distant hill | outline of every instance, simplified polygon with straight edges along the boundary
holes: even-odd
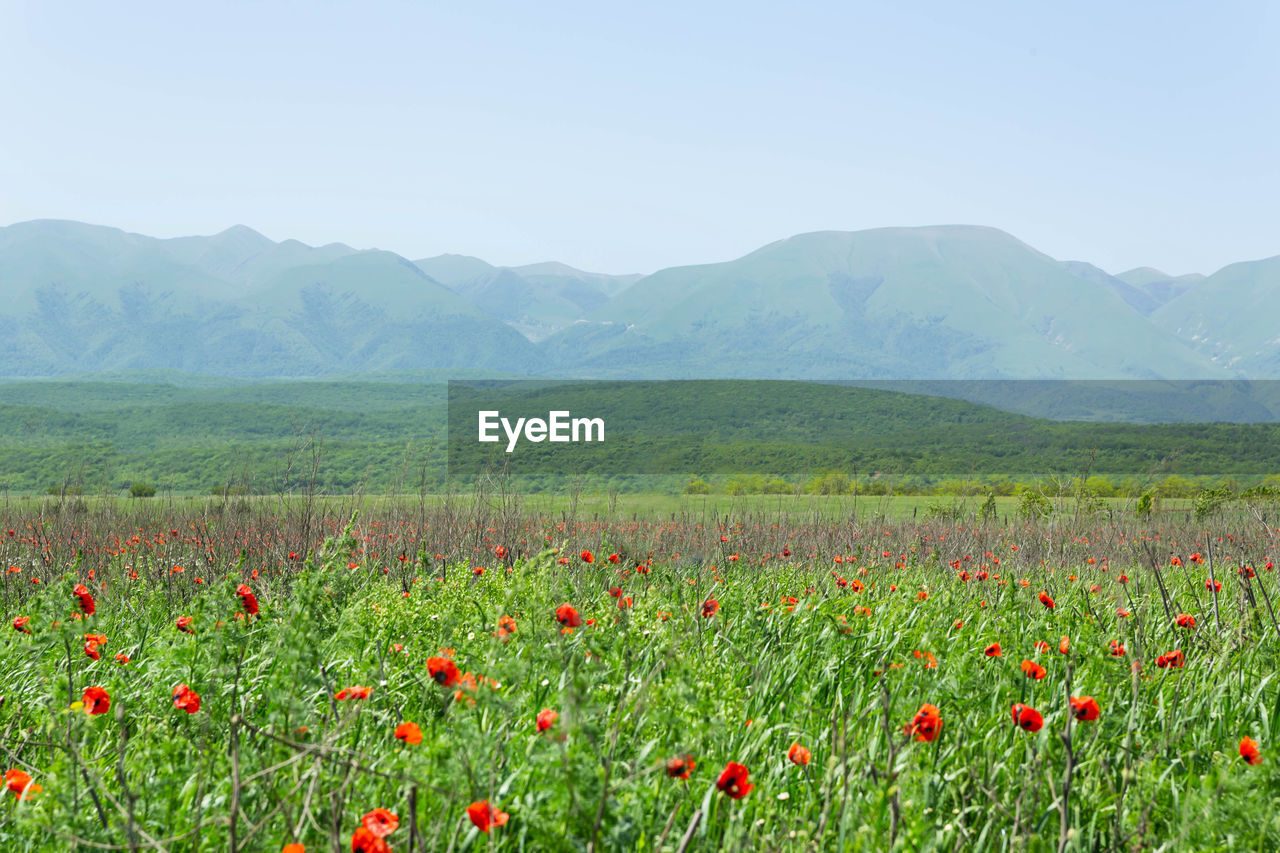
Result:
[[[1232,264],[1178,293],[1152,315],[1152,320],[1215,362],[1244,375],[1273,377],[1280,376],[1280,255],[1266,259]]]
[[[524,373],[539,360],[529,340],[430,277],[406,259],[388,252],[355,250],[336,244],[315,249],[292,240],[277,244],[247,228],[237,227],[210,237],[162,240],[80,223],[41,221],[0,228],[0,290],[8,297],[0,307],[0,321],[9,332],[0,338],[0,376],[53,376],[119,370],[172,370],[233,376],[313,377],[368,370],[469,367]]]
[[[396,384],[357,380],[242,383],[220,387],[182,387],[165,383],[26,381],[0,383],[0,490],[22,494],[69,487],[116,494],[138,479],[167,490],[204,493],[227,486],[261,492],[302,488],[316,452],[318,489],[342,493],[362,490],[404,492],[443,488],[447,457],[462,479],[478,445],[449,447],[445,441],[475,435],[467,402],[496,403],[507,416],[544,415],[553,407],[604,418],[609,426],[606,445],[575,445],[558,462],[552,455],[567,445],[527,444],[511,459],[515,472],[556,480],[554,473],[584,473],[622,488],[651,488],[636,477],[667,477],[662,488],[681,490],[692,475],[780,474],[798,483],[829,468],[872,481],[883,474],[901,487],[907,477],[921,489],[945,479],[1070,478],[1087,471],[1141,484],[1176,475],[1181,477],[1232,476],[1249,483],[1280,473],[1273,448],[1280,437],[1279,423],[1140,425],[1056,422],[948,398],[957,387],[938,384],[945,396],[930,396],[929,384],[910,386],[916,393],[800,382],[501,382],[502,393],[454,384],[448,410],[444,384]],[[1026,383],[1027,402],[1054,389]]]
[[[769,245],[733,262],[663,270],[637,282],[592,315],[546,341],[562,369],[582,375],[731,376],[829,378],[1087,378],[1213,377],[1227,375],[1221,365],[1146,320],[1110,283],[1075,272],[999,230],[969,226],[807,233]]]
[[[584,272],[554,261],[518,267],[496,267],[476,258],[458,255],[442,255],[415,261],[418,267],[458,293],[487,314],[510,325],[532,340],[540,340],[578,320],[605,304],[610,298],[641,277],[637,275],[619,276]]]
[[[211,236],[160,239],[78,222],[41,220],[0,227],[0,377],[48,377],[171,372],[243,378],[319,378],[403,371],[480,371],[501,375],[621,378],[975,379],[1010,378],[1131,379],[1280,379],[1280,258],[1234,264],[1207,277],[1140,268],[1113,276],[1085,262],[1056,260],[996,229],[968,225],[799,234],[727,262],[665,269],[647,276],[589,273],[555,262],[501,268],[469,255],[444,255],[412,261],[390,252],[272,240],[242,225]]]

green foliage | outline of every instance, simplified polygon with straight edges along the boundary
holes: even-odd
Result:
[[[1048,517],[1052,512],[1052,506],[1047,497],[1035,488],[1023,487],[1018,494],[1018,513],[1020,517],[1032,521],[1036,521]]]
[[[791,494],[796,488],[782,477],[757,474],[749,474],[732,477],[726,483],[724,489],[726,494],[733,495],[770,494],[776,495]]]
[[[824,470],[819,472],[805,484],[805,493],[820,495],[839,495],[848,494],[853,491],[853,483],[849,475],[840,471]]]
[[[149,483],[138,481],[133,481],[129,487],[129,495],[134,498],[149,498],[155,496],[157,490],[155,486]]]
[[[1172,498],[1185,498],[1192,497],[1196,491],[1196,485],[1186,478],[1178,475],[1169,475],[1164,478],[1157,487],[1158,496]]]
[[[693,474],[682,492],[687,495],[706,495],[711,493],[711,485],[705,480]]]
[[[1199,521],[1203,521],[1217,511],[1236,496],[1235,490],[1229,485],[1224,484],[1216,488],[1199,490],[1195,496],[1193,502],[1194,517]]]

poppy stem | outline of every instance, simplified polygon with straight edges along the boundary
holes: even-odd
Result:
[[[1212,594],[1213,608],[1216,628],[1220,637],[1222,633],[1222,627],[1219,613],[1218,598],[1218,586],[1216,574],[1213,565],[1213,551],[1211,543],[1206,543],[1206,551],[1208,558],[1209,576],[1210,580],[1209,587]]]
[[[64,633],[64,643],[66,651],[67,663],[68,693],[68,704],[75,703],[74,679],[71,648],[69,639]]]
[[[419,834],[417,820],[417,811],[418,789],[416,785],[412,785],[409,789],[407,806],[409,827],[409,853],[416,853]]]
[[[675,853],[685,853],[692,841],[695,832],[701,820],[703,813],[699,808],[694,813],[681,841],[681,842]]]
[[[1065,765],[1060,806],[1060,835],[1057,849],[1058,853],[1064,853],[1068,841],[1069,827],[1069,800],[1074,764],[1074,753],[1072,748],[1071,727],[1074,715],[1071,703],[1071,683],[1074,663],[1068,660],[1064,687],[1067,711],[1063,732],[1060,736],[1064,746],[1066,760]]]

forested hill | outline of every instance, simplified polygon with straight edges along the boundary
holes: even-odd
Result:
[[[1038,419],[964,401],[883,390],[793,382],[686,382],[510,385],[503,400],[513,413],[566,408],[578,414],[606,417],[613,442],[607,453],[585,448],[575,463],[577,471],[627,487],[638,474],[657,470],[716,479],[742,473],[779,475],[797,484],[828,468],[860,477],[890,476],[921,489],[946,479],[1073,477],[1085,473],[1116,478],[1214,477],[1229,475],[1247,483],[1279,472],[1280,427],[1275,424],[1135,424],[1064,422]],[[241,384],[216,387],[180,387],[170,384],[28,382],[0,384],[0,487],[14,493],[43,492],[52,487],[117,492],[140,480],[178,492],[204,492],[229,486],[255,493],[297,488],[312,477],[322,491],[407,491],[442,487],[446,454],[446,387],[441,383],[349,382]]]

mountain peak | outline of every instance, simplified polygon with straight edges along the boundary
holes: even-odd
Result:
[[[214,235],[211,239],[219,241],[226,241],[233,240],[244,243],[257,243],[265,249],[276,243],[251,227],[241,224],[236,224]]]

